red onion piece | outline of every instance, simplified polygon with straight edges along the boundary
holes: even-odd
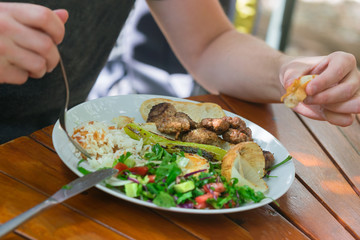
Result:
[[[203,172],[207,170],[208,169],[202,169],[200,170],[199,170],[185,174],[184,176],[185,178],[200,172]]]
[[[128,176],[128,180],[132,181],[136,183],[138,183],[140,182],[136,179],[129,177]]]

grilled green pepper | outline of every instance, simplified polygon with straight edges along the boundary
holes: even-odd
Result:
[[[144,144],[153,145],[157,143],[166,150],[170,153],[177,152],[181,151],[189,153],[195,153],[195,154],[199,152],[199,149],[202,153],[202,156],[211,161],[215,160],[220,162],[224,156],[227,152],[227,151],[218,147],[211,145],[202,144],[187,142],[183,142],[169,139],[164,137],[148,131],[142,128],[138,125],[134,123],[130,123],[125,126],[124,129],[127,135],[136,140],[140,140],[142,137]]]

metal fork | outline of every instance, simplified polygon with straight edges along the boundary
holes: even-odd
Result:
[[[69,92],[69,85],[65,69],[61,56],[60,57],[60,64],[64,82],[66,90],[66,96],[64,108],[62,109],[60,113],[59,120],[60,125],[66,134],[71,143],[75,146],[75,148],[79,150],[82,154],[88,158],[89,158],[93,157],[77,142],[69,135],[66,129],[65,118],[66,118],[66,114],[68,107],[69,101],[69,97],[70,93]]]

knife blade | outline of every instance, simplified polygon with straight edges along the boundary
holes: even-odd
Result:
[[[102,169],[84,176],[76,179],[70,183],[64,186],[58,191],[53,195],[49,198],[52,198],[58,202],[59,203],[60,203],[86,190],[95,185],[101,181],[111,176],[116,173],[117,173],[117,169]]]
[[[52,206],[62,202],[80,193],[92,187],[103,180],[117,173],[118,170],[110,168],[112,169],[104,169],[93,172],[75,180],[64,186],[54,194],[46,200],[16,217],[1,225],[0,226],[0,238],[6,234],[11,231],[24,222],[35,216],[35,215],[48,208]]]

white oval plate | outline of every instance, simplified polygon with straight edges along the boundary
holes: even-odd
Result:
[[[138,95],[122,95],[97,99],[83,103],[74,107],[68,111],[66,120],[67,128],[69,132],[80,124],[84,122],[95,120],[96,121],[105,121],[109,122],[115,117],[123,115],[135,118],[135,122],[141,123],[144,122],[140,114],[139,109],[142,102],[150,98],[159,97],[180,101],[192,101],[178,98],[154,95]],[[188,209],[175,207],[169,208],[160,207],[152,203],[129,197],[119,191],[108,188],[100,184],[96,185],[97,188],[119,198],[130,202],[148,207],[164,210],[176,212],[198,214],[223,214],[244,211],[260,207],[270,203],[285,194],[294,180],[295,174],[295,168],[292,160],[272,171],[270,175],[277,176],[265,180],[269,186],[269,190],[266,194],[267,198],[258,203],[248,203],[236,208],[220,209]],[[262,149],[274,153],[275,159],[275,164],[281,162],[290,154],[281,143],[273,136],[268,132],[259,126],[239,116],[246,122],[247,126],[252,130],[254,141],[258,143]],[[54,127],[52,136],[55,149],[62,160],[73,172],[79,176],[84,175],[77,170],[77,164],[79,160],[74,154],[74,148],[57,121]],[[225,111],[226,115],[234,117],[238,115]]]

